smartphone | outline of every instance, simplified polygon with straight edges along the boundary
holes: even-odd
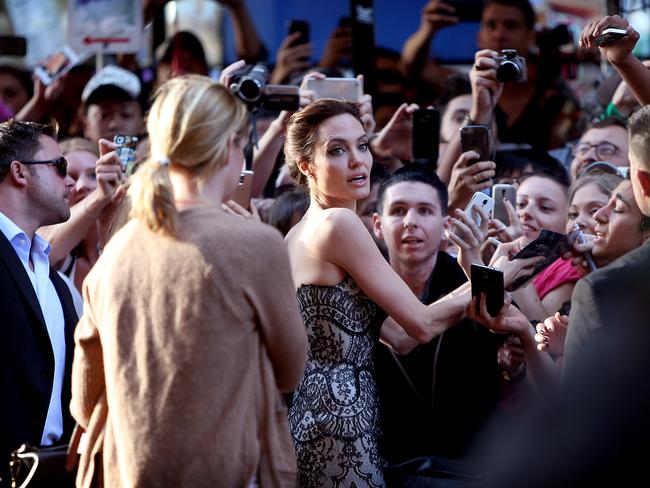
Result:
[[[482,222],[480,214],[474,210],[477,207],[482,209],[490,219],[495,204],[494,200],[489,196],[481,192],[476,192],[472,197],[465,209],[465,213],[480,227]]]
[[[623,29],[613,28],[606,28],[601,34],[595,38],[596,45],[601,46],[605,46],[610,44],[614,42],[627,36],[627,30]]]
[[[25,56],[27,52],[27,46],[25,37],[17,36],[0,36],[0,55],[21,56]]]
[[[129,176],[133,173],[136,154],[136,149],[138,141],[138,137],[134,136],[120,135],[116,135],[113,142],[117,144],[116,152],[121,161],[122,169],[125,175]]]
[[[456,0],[448,3],[455,8],[455,12],[452,16],[458,17],[460,22],[480,22],[482,17],[483,5],[483,0]]]
[[[44,63],[40,64],[34,69],[34,73],[44,85],[49,85],[59,78],[79,62],[79,57],[73,50],[66,46],[59,51],[50,56]]]
[[[440,115],[437,109],[432,108],[414,110],[413,115],[412,146],[413,158],[414,162],[420,162],[434,169],[437,164],[439,144],[440,120]]]
[[[250,170],[243,170],[240,174],[238,185],[233,195],[232,199],[245,209],[249,209],[251,196],[253,178],[254,172]]]
[[[507,225],[511,224],[506,207],[504,203],[504,199],[507,198],[514,207],[516,200],[516,189],[514,185],[508,184],[495,184],[492,189],[492,196],[495,202],[494,209],[494,218],[499,220]]]
[[[488,266],[473,264],[471,266],[471,289],[472,297],[479,297],[481,293],[485,293],[486,297],[486,307],[489,314],[494,317],[497,316],[504,304],[504,277],[502,271]],[[480,307],[477,303],[477,312],[480,313]]]
[[[585,238],[583,233],[578,223],[575,223],[572,232],[569,233],[567,237],[569,240],[569,242],[572,246],[575,239],[578,243],[583,244],[585,243]],[[596,271],[597,267],[590,252],[584,252],[583,255],[587,263],[587,265],[590,271]]]
[[[511,291],[517,289],[531,278],[540,272],[562,256],[564,254],[569,251],[571,247],[571,243],[566,235],[545,229],[542,229],[538,237],[515,255],[511,259],[522,259],[539,256],[544,256],[544,259],[536,264],[532,274],[516,279],[510,286]]]
[[[332,98],[346,100],[352,102],[357,102],[360,98],[362,94],[362,89],[359,80],[355,78],[325,78],[323,79],[309,78],[306,85],[306,89],[314,92],[315,99],[328,98]]]
[[[487,161],[491,160],[490,130],[487,126],[481,125],[468,125],[461,127],[460,139],[462,152],[473,151],[479,153],[479,158],[470,162],[469,164],[473,164],[480,161]]]
[[[341,16],[343,17],[339,17],[338,24],[339,27],[350,27],[352,23],[352,19],[348,16]]]
[[[375,11],[374,0],[349,0],[350,10],[351,25],[352,37],[352,66],[355,75],[364,74],[364,92],[375,96],[377,87],[377,77],[375,39]]]
[[[292,19],[287,21],[287,36],[296,32],[300,33],[299,37],[296,40],[292,41],[291,46],[296,46],[304,44],[308,44],[310,39],[310,27],[308,22],[303,20]]]

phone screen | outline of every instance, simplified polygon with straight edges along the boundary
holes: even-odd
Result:
[[[134,136],[117,135],[114,137],[114,141],[118,146],[116,152],[121,162],[123,172],[128,176],[132,174],[134,167],[138,138]]]
[[[512,259],[522,259],[539,256],[544,256],[544,260],[536,264],[532,275],[517,279],[511,284],[510,288],[514,290],[518,288],[526,282],[532,276],[536,275],[571,249],[571,243],[566,235],[545,229],[542,229],[538,237],[515,255]]]
[[[293,46],[295,46],[309,43],[309,25],[307,21],[294,19],[287,22],[287,34],[292,34],[296,32],[300,33],[299,37],[290,44]]]

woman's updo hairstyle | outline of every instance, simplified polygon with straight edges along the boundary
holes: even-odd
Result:
[[[307,186],[307,177],[298,169],[298,163],[302,161],[313,162],[317,134],[317,130],[321,123],[330,118],[338,115],[347,114],[351,115],[358,120],[362,127],[361,115],[357,106],[349,102],[335,99],[318,99],[300,111],[292,115],[287,126],[284,150],[285,158],[291,176],[298,186]]]
[[[247,112],[245,106],[231,94],[228,89],[208,77],[193,75],[187,75],[169,80],[159,88],[147,119],[147,126],[150,143],[150,155],[134,175],[129,194],[131,201],[131,216],[142,221],[155,232],[174,236],[177,213],[174,201],[173,190],[169,176],[169,165],[189,171],[199,184],[226,164],[230,136],[245,137],[247,129]]]

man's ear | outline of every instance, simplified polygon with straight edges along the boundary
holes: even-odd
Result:
[[[646,171],[642,169],[638,168],[637,171],[637,176],[642,192],[643,196],[650,199],[650,172]]]
[[[27,167],[16,160],[15,160],[10,163],[9,171],[5,177],[5,180],[10,179],[13,186],[23,187],[27,186],[28,182],[25,172],[28,171]]]
[[[381,227],[381,219],[378,213],[374,212],[372,219],[373,226],[373,230],[375,237],[379,240],[384,240],[383,233]]]

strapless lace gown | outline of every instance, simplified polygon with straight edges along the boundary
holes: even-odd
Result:
[[[302,285],[297,292],[300,310],[308,333],[309,352],[305,373],[295,392],[289,415],[290,428],[297,455],[300,487],[384,487],[380,458],[377,445],[379,431],[378,400],[374,376],[374,352],[377,345],[381,324],[387,315],[364,294],[350,277],[346,277],[336,286]]]

